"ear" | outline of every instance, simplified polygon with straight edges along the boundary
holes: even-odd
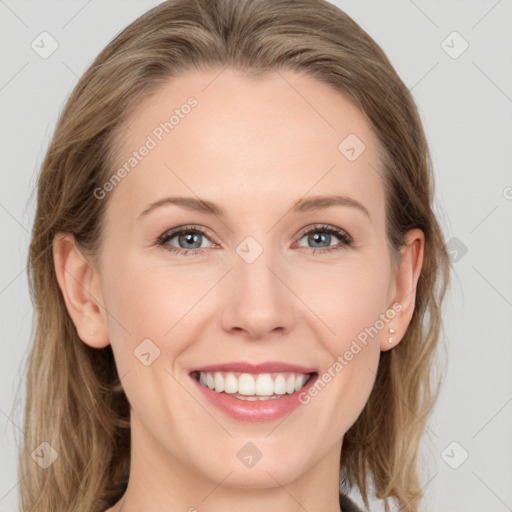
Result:
[[[417,283],[421,272],[423,262],[425,239],[423,231],[419,229],[412,229],[405,234],[406,244],[400,248],[400,262],[396,269],[392,288],[394,292],[391,297],[391,308],[397,313],[394,317],[386,326],[385,334],[381,342],[381,350],[385,351],[390,349],[397,345],[402,339],[412,318],[415,305]],[[395,330],[392,334],[389,331],[390,327]]]
[[[106,318],[101,291],[98,272],[80,250],[72,233],[60,232],[54,236],[53,245],[53,254],[55,270],[58,282],[69,314],[77,330],[78,335],[83,342],[94,348],[103,348],[109,344]]]

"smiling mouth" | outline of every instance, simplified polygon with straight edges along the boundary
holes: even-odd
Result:
[[[203,387],[208,388],[217,393],[229,395],[240,400],[257,401],[279,399],[297,392],[304,388],[309,381],[317,375],[317,372],[306,373],[288,372],[281,372],[261,373],[255,374],[240,372],[231,372],[217,371],[211,372],[193,371],[189,374],[193,378]]]

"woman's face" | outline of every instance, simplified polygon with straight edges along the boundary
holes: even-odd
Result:
[[[132,474],[139,468],[162,476],[178,467],[192,475],[236,487],[285,485],[321,467],[337,468],[344,433],[359,417],[372,389],[381,351],[396,345],[407,327],[418,269],[413,251],[403,253],[405,264],[397,271],[393,266],[385,231],[385,197],[377,151],[377,139],[363,115],[341,95],[320,82],[284,70],[253,81],[229,69],[191,72],[171,81],[144,102],[122,129],[122,144],[115,169],[125,167],[114,187],[107,185],[97,195],[108,201],[103,244],[97,262],[97,288],[90,288],[102,306],[99,311],[103,328],[92,337],[84,330],[82,338],[93,347],[111,343],[121,381],[131,405],[132,443]],[[229,379],[226,372],[255,373],[232,364],[242,362],[253,364],[275,363],[256,373],[271,373],[271,379],[263,378],[258,392],[280,394],[284,398],[244,401],[219,390],[238,383],[243,396],[252,396],[251,378]],[[190,372],[203,366],[228,365],[214,380],[218,391],[203,388]],[[297,392],[286,364],[306,367],[297,374],[315,371],[317,376]],[[316,198],[346,197],[338,202],[309,202]],[[310,386],[321,379],[324,384],[315,392]],[[198,209],[199,199],[215,207]],[[170,233],[183,226],[183,233]],[[166,198],[188,198],[179,202]]]

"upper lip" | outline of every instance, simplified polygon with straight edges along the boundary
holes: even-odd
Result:
[[[316,369],[314,368],[277,361],[271,361],[259,363],[254,363],[238,361],[239,362],[229,362],[199,367],[191,369],[190,372],[213,372],[217,371],[224,372],[235,372],[259,374],[263,373],[282,372],[291,372],[303,374],[316,373]]]

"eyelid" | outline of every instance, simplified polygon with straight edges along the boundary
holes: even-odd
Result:
[[[177,226],[166,231],[157,237],[155,243],[160,243],[164,244],[168,240],[181,233],[182,232],[191,231],[195,231],[200,233],[204,235],[210,239],[209,232],[207,228],[202,227],[198,225],[190,225],[189,224],[185,225]]]
[[[332,225],[326,224],[313,224],[307,226],[300,231],[298,235],[299,239],[311,232],[327,232],[333,234],[339,238],[345,238],[347,243],[353,243],[354,241],[351,235],[345,230]]]

